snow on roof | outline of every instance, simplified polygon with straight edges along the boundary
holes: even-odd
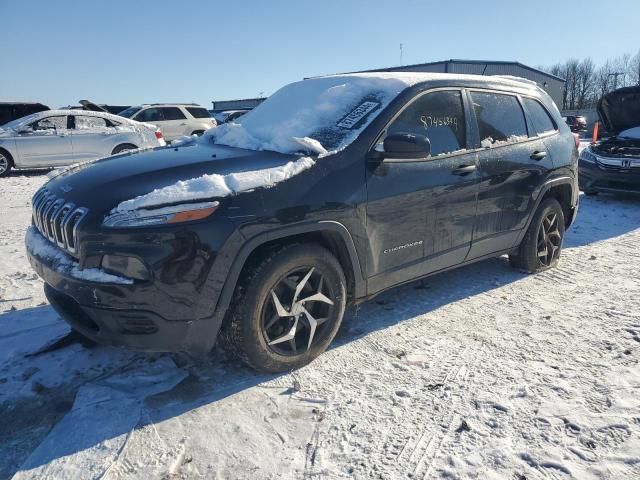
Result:
[[[257,150],[271,150],[283,153],[307,152],[324,155],[341,150],[350,144],[397,95],[407,88],[419,83],[437,80],[459,81],[472,79],[508,85],[522,85],[521,80],[474,75],[415,72],[368,72],[318,77],[293,83],[282,88],[254,109],[234,122],[222,125],[215,129],[210,129],[201,141],[209,141],[213,137],[216,143],[236,147]]]

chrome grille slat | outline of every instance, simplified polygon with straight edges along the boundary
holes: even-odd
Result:
[[[73,203],[67,202],[62,198],[56,196],[45,188],[43,188],[36,193],[32,199],[32,213],[33,223],[36,228],[43,236],[56,245],[70,253],[77,254],[77,246],[78,226],[88,213],[88,209],[82,207],[78,207]]]

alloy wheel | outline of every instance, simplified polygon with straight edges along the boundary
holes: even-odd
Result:
[[[334,314],[335,298],[331,285],[325,281],[323,273],[317,267],[306,267],[291,271],[281,278],[271,290],[268,298],[263,308],[261,321],[262,333],[267,344],[272,350],[279,354],[289,356],[299,355],[307,351],[322,337],[325,328]]]
[[[558,223],[559,217],[557,213],[551,212],[544,217],[538,230],[537,243],[537,254],[539,262],[546,267],[550,266],[558,257],[560,252],[560,248],[562,243],[562,236],[560,232]]]

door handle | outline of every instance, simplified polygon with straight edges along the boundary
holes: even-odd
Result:
[[[547,154],[547,152],[543,151],[534,151],[530,156],[531,159],[539,161],[545,158]]]
[[[454,169],[452,172],[455,175],[466,175],[473,172],[477,169],[476,165],[463,165]]]

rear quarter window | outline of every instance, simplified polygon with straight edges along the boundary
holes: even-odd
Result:
[[[535,133],[542,134],[555,131],[557,127],[547,110],[536,100],[528,98],[523,98],[523,102],[529,114],[529,117],[536,132],[531,132],[531,136],[535,136]]]
[[[473,106],[478,125],[479,133],[482,146],[490,146],[497,143],[509,143],[517,141],[528,136],[524,113],[517,98],[513,95],[487,92],[471,92]]]

